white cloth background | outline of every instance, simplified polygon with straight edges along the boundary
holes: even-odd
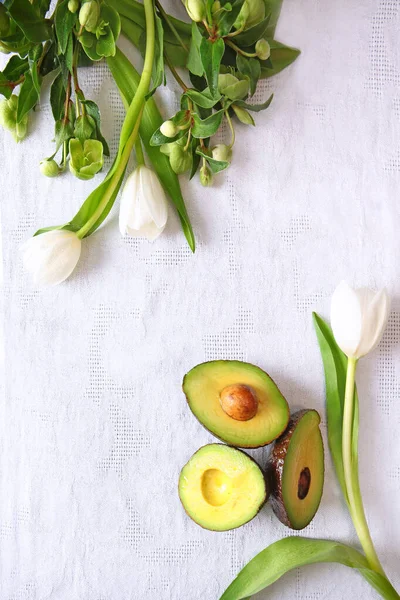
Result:
[[[285,0],[276,38],[303,50],[296,64],[259,88],[256,101],[266,98],[271,89],[277,94],[269,110],[256,116],[256,129],[239,126],[233,166],[210,190],[181,179],[199,245],[192,257],[172,210],[165,234],[153,245],[143,240],[121,239],[117,227],[117,206],[106,226],[85,242],[78,269],[67,283],[45,291],[33,290],[21,267],[18,247],[40,226],[67,222],[93,187],[93,182],[80,182],[68,175],[49,181],[38,173],[38,160],[52,153],[52,119],[46,103],[33,119],[30,137],[17,147],[7,132],[0,131],[0,170],[4,279],[5,402],[1,414],[1,461],[0,598],[6,600],[216,600],[244,564],[267,544],[292,533],[277,521],[268,504],[254,521],[230,533],[205,532],[185,516],[176,492],[180,468],[201,445],[214,441],[189,412],[180,388],[183,374],[200,361],[221,358],[243,359],[260,365],[275,379],[292,407],[314,407],[320,411],[325,434],[324,389],[321,361],[311,318],[312,309],[328,316],[330,295],[341,278],[359,285],[387,286],[395,299],[387,333],[378,350],[360,364],[359,385],[361,404],[360,456],[362,488],[375,544],[394,583],[400,588],[400,494],[400,279],[399,275],[400,75],[400,2],[396,0]],[[357,573],[340,566],[324,565],[294,571],[257,598],[311,600],[378,597]],[[357,542],[340,494],[326,446],[326,480],[322,504],[315,519],[302,535]],[[84,72],[83,88],[102,108],[105,133],[115,153],[123,109],[105,65]],[[170,81],[161,97],[171,111],[178,103],[178,91]],[[266,449],[251,453],[263,463]],[[176,1],[175,13],[183,15],[181,3]]]

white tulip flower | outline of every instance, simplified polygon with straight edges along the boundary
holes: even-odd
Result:
[[[81,241],[77,235],[73,232],[65,230],[52,230],[30,238],[22,247],[22,258],[25,269],[29,272],[32,277],[34,285],[39,287],[55,285],[59,284],[70,276],[79,261],[81,250]]]
[[[367,288],[353,289],[344,281],[338,285],[333,295],[331,306],[331,325],[336,342],[344,353],[350,358],[359,359],[371,351],[378,345],[386,326],[390,308],[390,299],[385,289],[375,292]]]
[[[146,237],[149,241],[153,241],[161,234],[165,227],[168,216],[168,205],[166,196],[156,174],[150,169],[144,165],[139,165],[128,177],[123,190],[121,200],[119,218],[119,226],[121,235],[127,235],[138,237]]]

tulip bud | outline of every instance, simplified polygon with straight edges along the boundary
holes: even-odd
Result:
[[[60,173],[60,169],[58,165],[55,160],[51,159],[45,159],[40,162],[40,170],[43,175],[49,177],[55,177]]]
[[[201,167],[200,172],[200,180],[201,184],[205,187],[207,187],[211,186],[213,182],[213,178],[212,174],[210,170],[206,164],[205,164]]]
[[[69,0],[68,5],[68,10],[72,13],[76,13],[79,8],[80,4],[79,5],[79,0]]]
[[[167,120],[161,125],[160,130],[160,131],[165,137],[172,138],[176,136],[178,132],[178,129],[176,125],[171,120]]]
[[[344,353],[350,358],[358,359],[370,352],[378,345],[386,326],[391,302],[385,289],[375,292],[367,288],[353,289],[345,282],[341,282],[336,289],[332,297],[331,308],[331,325],[336,342]]]
[[[6,9],[3,4],[0,4],[0,36],[5,36],[9,33],[10,25],[10,19],[7,13]]]
[[[44,233],[30,238],[22,247],[22,258],[25,269],[29,272],[32,277],[35,286],[44,286],[57,285],[69,277],[79,261],[81,250],[81,241],[74,232],[56,229]]]
[[[205,15],[205,7],[204,0],[183,0],[185,7],[190,18],[195,22],[200,22],[204,19]]]
[[[144,165],[139,165],[128,177],[122,192],[119,219],[119,227],[122,236],[145,237],[150,241],[154,240],[164,231],[168,216],[168,205],[165,193],[156,174],[150,169]]]
[[[266,40],[262,38],[258,40],[255,46],[255,51],[257,55],[257,57],[261,60],[267,60],[270,56],[270,46],[267,40]]]
[[[89,0],[83,4],[79,12],[79,21],[80,25],[84,27],[88,31],[95,31],[99,18],[100,14],[99,3],[95,0]]]
[[[217,144],[212,150],[212,156],[215,160],[220,161],[229,162],[230,164],[232,157],[232,149],[228,146],[224,144]]]

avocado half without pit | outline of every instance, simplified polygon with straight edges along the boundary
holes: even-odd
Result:
[[[319,428],[320,420],[318,412],[314,410],[302,410],[293,414],[286,430],[276,441],[269,457],[266,470],[271,492],[270,502],[274,512],[282,523],[293,529],[300,530],[307,526],[316,514],[321,500],[324,480],[324,451],[321,433]]]
[[[271,378],[257,366],[245,362],[217,360],[199,364],[186,374],[183,381],[183,388],[189,407],[200,423],[214,435],[226,443],[243,448],[257,448],[268,444],[279,436],[286,428],[289,418],[288,404]]]
[[[206,529],[217,531],[224,531],[236,528],[253,519],[267,499],[268,494],[266,481],[260,468],[253,459],[240,450],[221,444],[209,444],[199,449],[182,469],[179,480],[179,495],[184,508],[188,515],[198,524]]]

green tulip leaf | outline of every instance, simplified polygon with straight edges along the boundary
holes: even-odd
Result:
[[[193,137],[198,138],[206,138],[210,137],[216,133],[220,126],[224,115],[224,109],[219,111],[215,112],[209,117],[203,120],[197,115],[193,115],[194,126],[193,124],[192,133]]]
[[[218,77],[221,61],[224,53],[225,47],[223,39],[219,37],[216,41],[204,38],[203,38],[200,45],[200,53],[205,75],[211,95],[215,98],[218,94]]]
[[[153,66],[153,71],[152,78],[153,86],[149,93],[147,94],[146,99],[150,98],[155,92],[158,87],[163,84],[165,79],[164,62],[164,31],[162,21],[159,16],[155,12],[155,30],[156,34],[155,49],[155,56]]]
[[[361,553],[354,549],[338,542],[297,537],[287,537],[272,544],[258,554],[242,569],[236,578],[221,596],[220,600],[245,600],[264,589],[279,579],[288,572],[296,568],[317,563],[338,563],[357,570],[386,600],[399,600],[399,596],[386,578],[371,570],[366,559]]]

